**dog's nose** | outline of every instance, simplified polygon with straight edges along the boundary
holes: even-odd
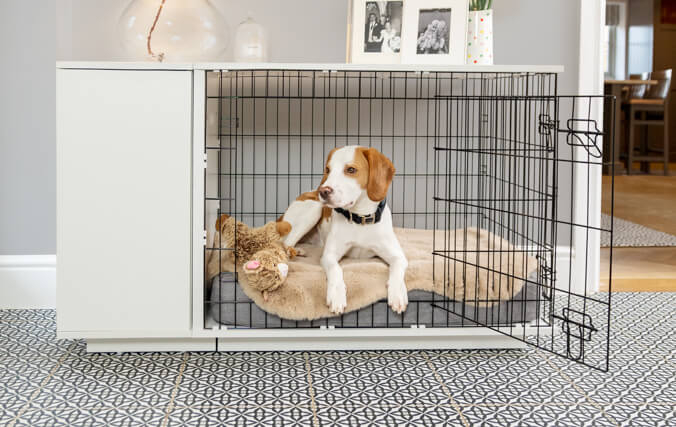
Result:
[[[321,197],[326,200],[327,199],[328,199],[333,192],[333,190],[331,187],[327,186],[320,186],[318,190],[320,194]]]

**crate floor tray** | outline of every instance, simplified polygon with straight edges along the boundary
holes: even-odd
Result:
[[[212,317],[219,323],[242,327],[284,327],[283,320],[291,321],[290,326],[302,321],[305,326],[326,325],[377,327],[417,324],[433,326],[462,323],[459,317],[450,312],[464,313],[464,318],[496,324],[506,324],[532,320],[539,295],[537,280],[537,261],[523,251],[516,250],[509,242],[485,230],[469,228],[449,231],[410,229],[394,229],[409,262],[405,280],[409,291],[409,309],[402,315],[397,315],[386,306],[388,267],[380,258],[360,259],[344,258],[341,263],[347,288],[347,311],[343,316],[334,316],[326,307],[326,276],[319,263],[322,248],[301,244],[306,256],[296,258],[289,263],[289,274],[286,283],[265,301],[261,293],[248,286],[245,275],[236,275],[231,272],[222,273],[212,280],[210,300]],[[441,246],[449,248],[432,254],[435,240],[437,249]]]

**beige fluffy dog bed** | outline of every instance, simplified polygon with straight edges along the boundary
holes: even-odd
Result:
[[[537,269],[537,261],[521,252],[510,252],[513,247],[509,242],[485,230],[470,228],[447,232],[428,230],[395,228],[395,232],[410,264],[406,272],[406,283],[409,291],[416,290],[428,291],[457,300],[484,306],[512,299],[521,289],[525,281],[516,278],[527,277]],[[286,283],[270,294],[266,302],[260,292],[250,287],[244,274],[237,275],[243,292],[262,309],[267,312],[288,320],[312,320],[334,316],[326,305],[326,276],[320,264],[321,248],[299,243],[306,255],[297,257],[289,262],[289,272]],[[380,258],[362,259],[345,258],[341,261],[347,290],[347,313],[362,308],[387,297],[386,285],[390,268]],[[436,237],[436,251],[445,250],[446,257],[432,255],[433,247],[433,237]],[[234,271],[233,265],[223,264],[223,271]]]

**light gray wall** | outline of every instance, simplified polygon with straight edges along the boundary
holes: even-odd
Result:
[[[30,0],[1,0],[0,8],[0,56],[2,63],[0,70],[0,206],[0,255],[15,254],[55,254],[55,77],[54,73],[55,49],[55,5],[52,1]]]
[[[115,33],[116,20],[130,0],[56,0],[50,3],[33,0],[1,0],[0,5],[0,33],[7,42],[0,47],[4,64],[0,76],[3,83],[0,136],[0,254],[55,253],[55,235],[54,60],[125,60]],[[563,64],[567,70],[559,82],[560,94],[573,94],[577,90],[580,0],[503,0],[495,3],[495,59],[498,64]],[[267,28],[270,40],[270,60],[278,62],[344,62],[345,53],[347,1],[337,0],[251,0],[245,1],[213,0],[214,4],[222,11],[233,35],[237,25],[250,10],[253,17]],[[229,51],[223,60],[231,59]]]
[[[577,93],[578,85],[580,2],[589,0],[497,0],[493,2],[494,10],[494,55],[496,64],[563,65],[566,70],[559,80],[559,94],[570,95]]]

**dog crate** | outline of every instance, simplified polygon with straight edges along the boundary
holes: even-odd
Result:
[[[600,241],[612,242],[612,221],[601,223],[602,144],[612,147],[612,126],[599,121],[606,98],[598,96],[560,96],[557,87],[561,67],[440,67],[283,64],[240,64],[60,63],[57,72],[57,254],[57,329],[60,338],[86,338],[89,351],[446,348],[516,348],[530,344],[595,368],[607,370],[610,333],[610,292],[595,292],[601,283],[610,287],[611,248],[601,254]],[[346,145],[374,146],[392,161],[397,171],[386,197],[397,232],[421,233],[435,284],[440,282],[442,292],[410,291],[407,312],[398,316],[381,299],[344,315],[308,320],[290,320],[261,309],[241,285],[238,259],[232,269],[205,280],[209,259],[220,259],[233,249],[214,244],[215,220],[224,213],[253,227],[276,220],[300,193],[317,189],[329,150]],[[489,278],[498,298],[471,290],[472,278]],[[493,236],[486,248],[472,242],[479,230]],[[446,284],[465,282],[462,294]]]
[[[221,258],[233,248],[213,243],[214,222],[224,213],[251,226],[260,226],[281,216],[297,195],[317,189],[329,150],[346,145],[374,147],[391,159],[397,171],[387,197],[395,227],[430,230],[432,269],[442,272],[444,282],[461,278],[468,283],[482,275],[500,275],[493,285],[507,287],[509,279],[524,282],[517,293],[513,287],[506,298],[492,299],[477,291],[460,295],[420,291],[410,291],[408,309],[401,316],[391,311],[384,299],[348,314],[311,320],[288,320],[260,309],[237,282],[242,259],[235,262],[234,269],[206,282],[202,296],[204,327],[225,338],[236,331],[275,331],[292,335],[300,329],[339,329],[348,331],[393,328],[410,330],[489,327],[522,341],[603,369],[608,353],[600,350],[608,340],[610,293],[589,295],[592,281],[598,281],[600,234],[613,232],[601,227],[598,194],[589,193],[589,183],[600,178],[603,129],[593,116],[603,107],[604,97],[557,96],[557,72],[501,72],[343,69],[241,69],[206,72],[204,218],[208,236],[203,259]],[[490,259],[518,258],[523,262],[526,256],[536,260],[537,267],[531,272],[514,264],[498,272]],[[485,249],[474,245],[468,231],[479,228],[501,239],[500,243]]]

